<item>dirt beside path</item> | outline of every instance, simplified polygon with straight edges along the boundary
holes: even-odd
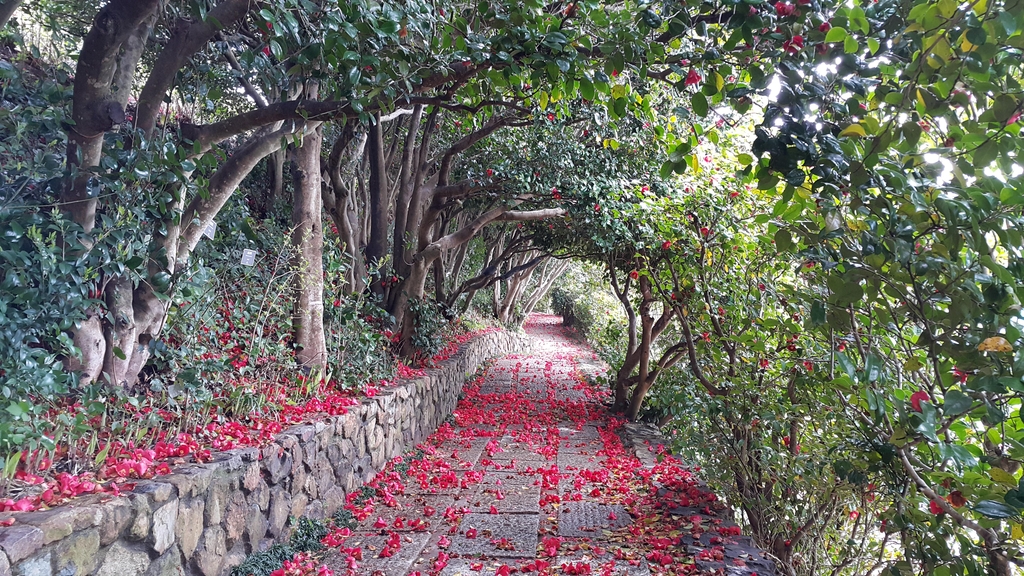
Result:
[[[530,355],[512,355],[495,361],[482,377],[468,383],[454,416],[412,454],[391,462],[369,487],[351,495],[346,509],[354,516],[349,527],[336,527],[326,540],[333,548],[325,562],[338,575],[498,575],[523,574],[608,575],[714,574],[769,576],[772,567],[728,519],[732,514],[683,465],[609,413],[601,403],[605,393],[586,383],[584,376],[601,369],[593,352],[568,337],[555,316],[532,316],[526,327],[534,345]]]

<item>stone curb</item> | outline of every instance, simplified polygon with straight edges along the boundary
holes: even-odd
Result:
[[[729,576],[777,576],[775,564],[765,552],[756,546],[749,536],[739,536],[718,538],[711,532],[705,532],[699,539],[685,534],[681,546],[689,556],[694,557],[698,568],[704,573],[725,574]],[[668,445],[668,441],[656,426],[648,423],[626,423],[619,429],[619,435],[625,448],[636,456],[643,466],[649,469],[657,464],[656,454],[651,448],[660,445]],[[720,526],[735,526],[733,509],[722,505],[711,509],[711,517],[721,521]],[[695,515],[708,516],[709,509],[696,507],[669,509],[669,514],[685,517]],[[697,485],[707,490],[707,484],[698,478]]]

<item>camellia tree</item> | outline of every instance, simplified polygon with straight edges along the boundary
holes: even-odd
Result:
[[[835,469],[837,475],[874,474],[888,504],[885,532],[898,535],[906,555],[889,570],[953,574],[982,572],[1011,574],[1020,561],[1020,384],[1019,283],[1021,233],[1019,145],[1024,14],[1020,2],[877,4],[841,7],[823,19],[796,13],[784,17],[784,28],[803,40],[781,60],[776,94],[752,148],[758,160],[747,169],[761,189],[782,191],[774,210],[763,218],[780,226],[774,238],[778,250],[796,254],[809,266],[807,289],[792,294],[804,305],[806,327],[832,350],[837,407],[857,427],[863,454]]]
[[[84,39],[76,69],[67,134],[67,176],[58,193],[63,211],[82,231],[72,239],[87,249],[107,250],[116,255],[93,280],[100,301],[73,332],[78,355],[70,363],[86,382],[102,378],[119,385],[134,382],[165,322],[168,302],[194,248],[243,178],[264,159],[292,141],[295,170],[292,222],[297,253],[295,344],[302,364],[323,364],[320,286],[322,241],[319,222],[321,170],[317,169],[324,123],[357,123],[366,129],[339,129],[327,173],[339,225],[351,222],[359,207],[345,197],[346,187],[333,177],[353,154],[366,153],[365,221],[357,238],[350,225],[338,226],[350,236],[347,247],[359,270],[394,268],[390,289],[380,277],[369,284],[409,337],[406,303],[423,298],[426,275],[445,251],[457,248],[491,222],[551,217],[561,211],[521,212],[521,200],[507,195],[457,230],[437,227],[449,204],[479,190],[472,183],[450,181],[452,167],[462,152],[499,129],[522,121],[538,107],[559,118],[567,114],[566,103],[577,97],[604,105],[613,119],[650,114],[650,103],[633,90],[628,77],[701,88],[695,104],[698,114],[727,97],[744,100],[748,82],[765,80],[764,70],[741,71],[733,61],[754,58],[754,46],[737,47],[754,29],[754,23],[738,21],[746,7],[700,5],[695,15],[682,6],[606,5],[595,2],[545,6],[535,3],[437,9],[428,5],[324,4],[302,0],[266,7],[251,2],[163,3],[157,1],[104,3]],[[473,129],[449,139],[446,152],[432,142],[446,112],[472,116],[460,119]],[[207,102],[190,118],[174,117],[183,78],[200,83],[200,97],[188,93],[186,100]],[[225,86],[207,81],[210,75],[233,78],[250,103],[217,106]],[[98,247],[97,241],[110,226],[138,231],[138,237]],[[736,30],[720,48],[740,55],[725,56],[706,42],[727,28]],[[403,126],[390,131],[395,146],[384,152],[386,123]]]

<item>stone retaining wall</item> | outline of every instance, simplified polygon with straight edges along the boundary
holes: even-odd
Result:
[[[505,332],[493,332],[472,339],[453,357],[421,377],[404,382],[350,408],[348,414],[286,429],[273,443],[262,448],[239,449],[216,454],[212,463],[179,467],[174,473],[139,483],[133,492],[121,497],[86,496],[53,510],[13,514],[16,524],[0,529],[0,576],[118,576],[224,576],[248,555],[288,536],[287,520],[291,516],[325,518],[344,505],[346,495],[371,480],[386,462],[426,439],[453,411],[465,380],[486,360],[524,349],[526,338]]]

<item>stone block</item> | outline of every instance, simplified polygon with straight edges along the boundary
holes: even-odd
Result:
[[[343,507],[345,503],[346,493],[342,487],[338,486],[333,486],[324,493],[322,501],[323,501],[324,511],[325,515],[330,516]]]
[[[17,564],[21,560],[29,557],[39,550],[43,545],[43,531],[33,526],[16,524],[0,531],[0,548],[5,552],[11,563]]]
[[[78,532],[62,541],[54,547],[55,561],[55,568],[58,574],[77,575],[92,574],[98,566],[98,554],[100,546],[100,531],[94,528]]]
[[[353,439],[360,425],[361,416],[358,409],[353,409],[343,417],[341,434],[343,438]]]
[[[220,571],[220,576],[229,576],[232,569],[241,564],[247,556],[242,546],[238,545],[228,551],[223,560]]]
[[[100,509],[100,520],[99,525],[100,543],[103,547],[109,545],[114,541],[119,538],[123,530],[132,522],[134,511],[131,501],[127,498],[116,498],[102,505]]]
[[[25,513],[17,516],[17,522],[23,524],[34,526],[40,529],[43,534],[43,545],[60,540],[70,535],[73,531],[74,516],[66,509],[55,509],[51,510]]]
[[[225,529],[226,540],[229,546],[233,545],[237,541],[244,535],[248,511],[247,504],[244,497],[239,493],[233,493],[227,503],[224,518],[223,525]]]
[[[218,576],[222,564],[227,551],[224,530],[218,526],[212,526],[204,530],[197,549],[193,558],[193,562],[200,573],[204,576]]]
[[[269,529],[275,538],[280,538],[284,532],[284,527],[288,519],[291,508],[290,496],[285,490],[276,486],[271,489],[269,512],[268,517],[269,525]]]
[[[297,494],[293,494],[291,501],[290,516],[297,518],[306,515],[306,511],[309,499],[305,494],[301,492]]]
[[[226,505],[228,500],[229,486],[223,481],[212,483],[206,494],[206,498],[204,512],[204,518],[206,526],[221,524]]]
[[[160,555],[173,545],[175,541],[175,532],[179,507],[177,501],[170,501],[153,512],[151,533],[149,541],[153,549]]]
[[[260,462],[251,462],[246,465],[243,475],[242,486],[246,492],[251,492],[257,488],[262,479],[261,474]]]
[[[121,542],[114,542],[107,550],[96,576],[140,576],[144,574],[151,564],[149,554],[136,545],[131,545]]]
[[[14,568],[14,572],[15,576],[51,576],[53,573],[52,556],[52,552],[48,551],[39,556],[23,561]]]
[[[176,486],[170,483],[165,482],[162,480],[170,479],[176,476],[175,474],[165,476],[161,477],[162,482],[147,481],[139,482],[136,486],[132,493],[136,495],[145,495],[155,503],[161,503],[166,501],[175,495]]]
[[[243,458],[243,456],[235,451],[226,451],[228,452],[214,453],[212,462],[202,466],[210,470],[214,478],[227,476],[242,469],[246,462]]]
[[[205,502],[201,499],[197,498],[189,500],[179,500],[177,524],[175,534],[181,550],[186,558],[190,558],[197,547],[199,538],[203,530],[204,524],[203,520],[205,507]]]
[[[268,530],[268,519],[257,510],[249,514],[247,518],[245,536],[245,543],[249,551],[255,551],[259,550],[260,543],[266,538]]]
[[[262,510],[266,510],[269,504],[270,498],[270,489],[266,482],[261,479],[255,490],[250,495],[250,503],[254,503]]]
[[[145,540],[149,535],[149,530],[153,516],[153,512],[149,505],[149,498],[138,494],[133,494],[130,496],[132,505],[132,522],[128,529],[127,539],[132,541]]]
[[[185,571],[182,564],[181,553],[176,549],[172,549],[167,552],[152,562],[148,570],[146,571],[145,576],[185,576]]]
[[[326,518],[324,511],[324,506],[322,502],[318,500],[312,500],[306,507],[304,515],[309,518],[317,520],[322,520]]]
[[[271,484],[278,484],[292,471],[292,457],[290,451],[280,448],[271,452],[270,456],[265,456],[264,465],[266,471],[268,475],[268,479]]]

